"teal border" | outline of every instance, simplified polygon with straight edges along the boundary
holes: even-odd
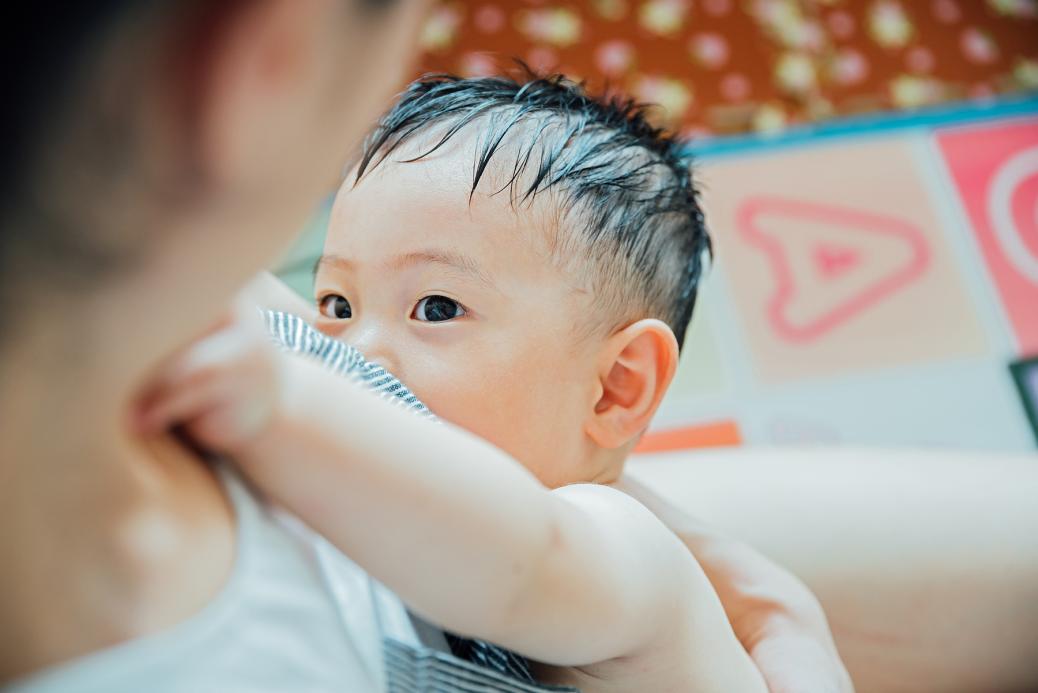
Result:
[[[895,133],[899,131],[974,124],[985,121],[1038,115],[1038,92],[1012,96],[1004,96],[992,101],[957,103],[910,111],[890,112],[843,118],[821,124],[796,126],[775,135],[754,134],[716,137],[692,143],[687,150],[699,159],[711,159],[736,155],[756,154],[794,147],[817,144],[831,140],[855,136]]]

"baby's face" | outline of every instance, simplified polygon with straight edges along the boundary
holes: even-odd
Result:
[[[323,256],[316,271],[315,294],[321,314],[318,326],[324,333],[347,342],[395,374],[440,417],[465,428],[508,451],[551,487],[590,479],[584,424],[597,402],[596,341],[578,334],[591,304],[588,293],[574,286],[549,259],[543,223],[548,199],[512,210],[507,191],[492,197],[478,191],[469,202],[471,151],[453,149],[413,163],[386,162],[365,176],[354,189],[351,176],[336,200]]]

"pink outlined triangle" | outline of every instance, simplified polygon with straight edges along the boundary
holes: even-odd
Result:
[[[834,244],[820,244],[814,248],[814,260],[820,274],[828,278],[834,278],[842,275],[857,266],[861,261],[861,254],[854,249]]]
[[[925,272],[930,260],[930,250],[923,232],[917,227],[901,219],[845,207],[763,196],[746,199],[736,213],[736,226],[748,242],[760,248],[767,257],[776,279],[775,292],[768,298],[767,313],[768,319],[777,335],[791,342],[809,342],[846,322],[918,278]],[[832,224],[836,231],[851,230],[881,235],[902,241],[912,250],[908,260],[850,297],[834,305],[812,320],[800,323],[789,320],[787,310],[798,289],[783,243],[759,228],[758,217],[763,214]],[[813,259],[823,274],[836,278],[867,260],[843,243],[835,242],[814,248]]]

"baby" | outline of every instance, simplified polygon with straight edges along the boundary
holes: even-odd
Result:
[[[765,691],[764,683],[727,623],[718,599],[692,555],[658,519],[632,498],[609,486],[654,414],[673,376],[709,242],[682,146],[646,123],[640,110],[627,103],[596,100],[561,78],[531,80],[430,78],[414,82],[370,137],[355,173],[338,194],[315,281],[316,325],[324,334],[354,346],[371,361],[396,375],[448,425],[439,425],[378,399],[348,379],[334,378],[310,359],[241,352],[217,367],[218,333],[185,356],[181,381],[156,397],[146,417],[154,424],[182,421],[196,442],[232,456],[257,486],[305,520],[428,619],[453,631],[492,642],[531,658],[537,680],[593,691]]]

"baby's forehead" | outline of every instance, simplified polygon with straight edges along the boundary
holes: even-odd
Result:
[[[460,219],[477,220],[488,234],[505,233],[510,240],[517,234],[546,251],[556,251],[560,243],[559,233],[567,229],[571,211],[562,188],[543,189],[532,195],[525,194],[533,166],[518,166],[518,157],[524,155],[523,130],[517,130],[513,137],[505,138],[480,170],[478,185],[474,186],[475,172],[480,164],[481,151],[485,144],[485,133],[474,123],[440,142],[449,128],[445,125],[430,128],[425,132],[413,134],[383,159],[376,155],[373,165],[358,180],[356,166],[348,175],[340,191],[336,207],[353,221],[377,211],[381,214],[408,216],[425,213],[425,222],[449,235],[458,229],[452,224]]]

